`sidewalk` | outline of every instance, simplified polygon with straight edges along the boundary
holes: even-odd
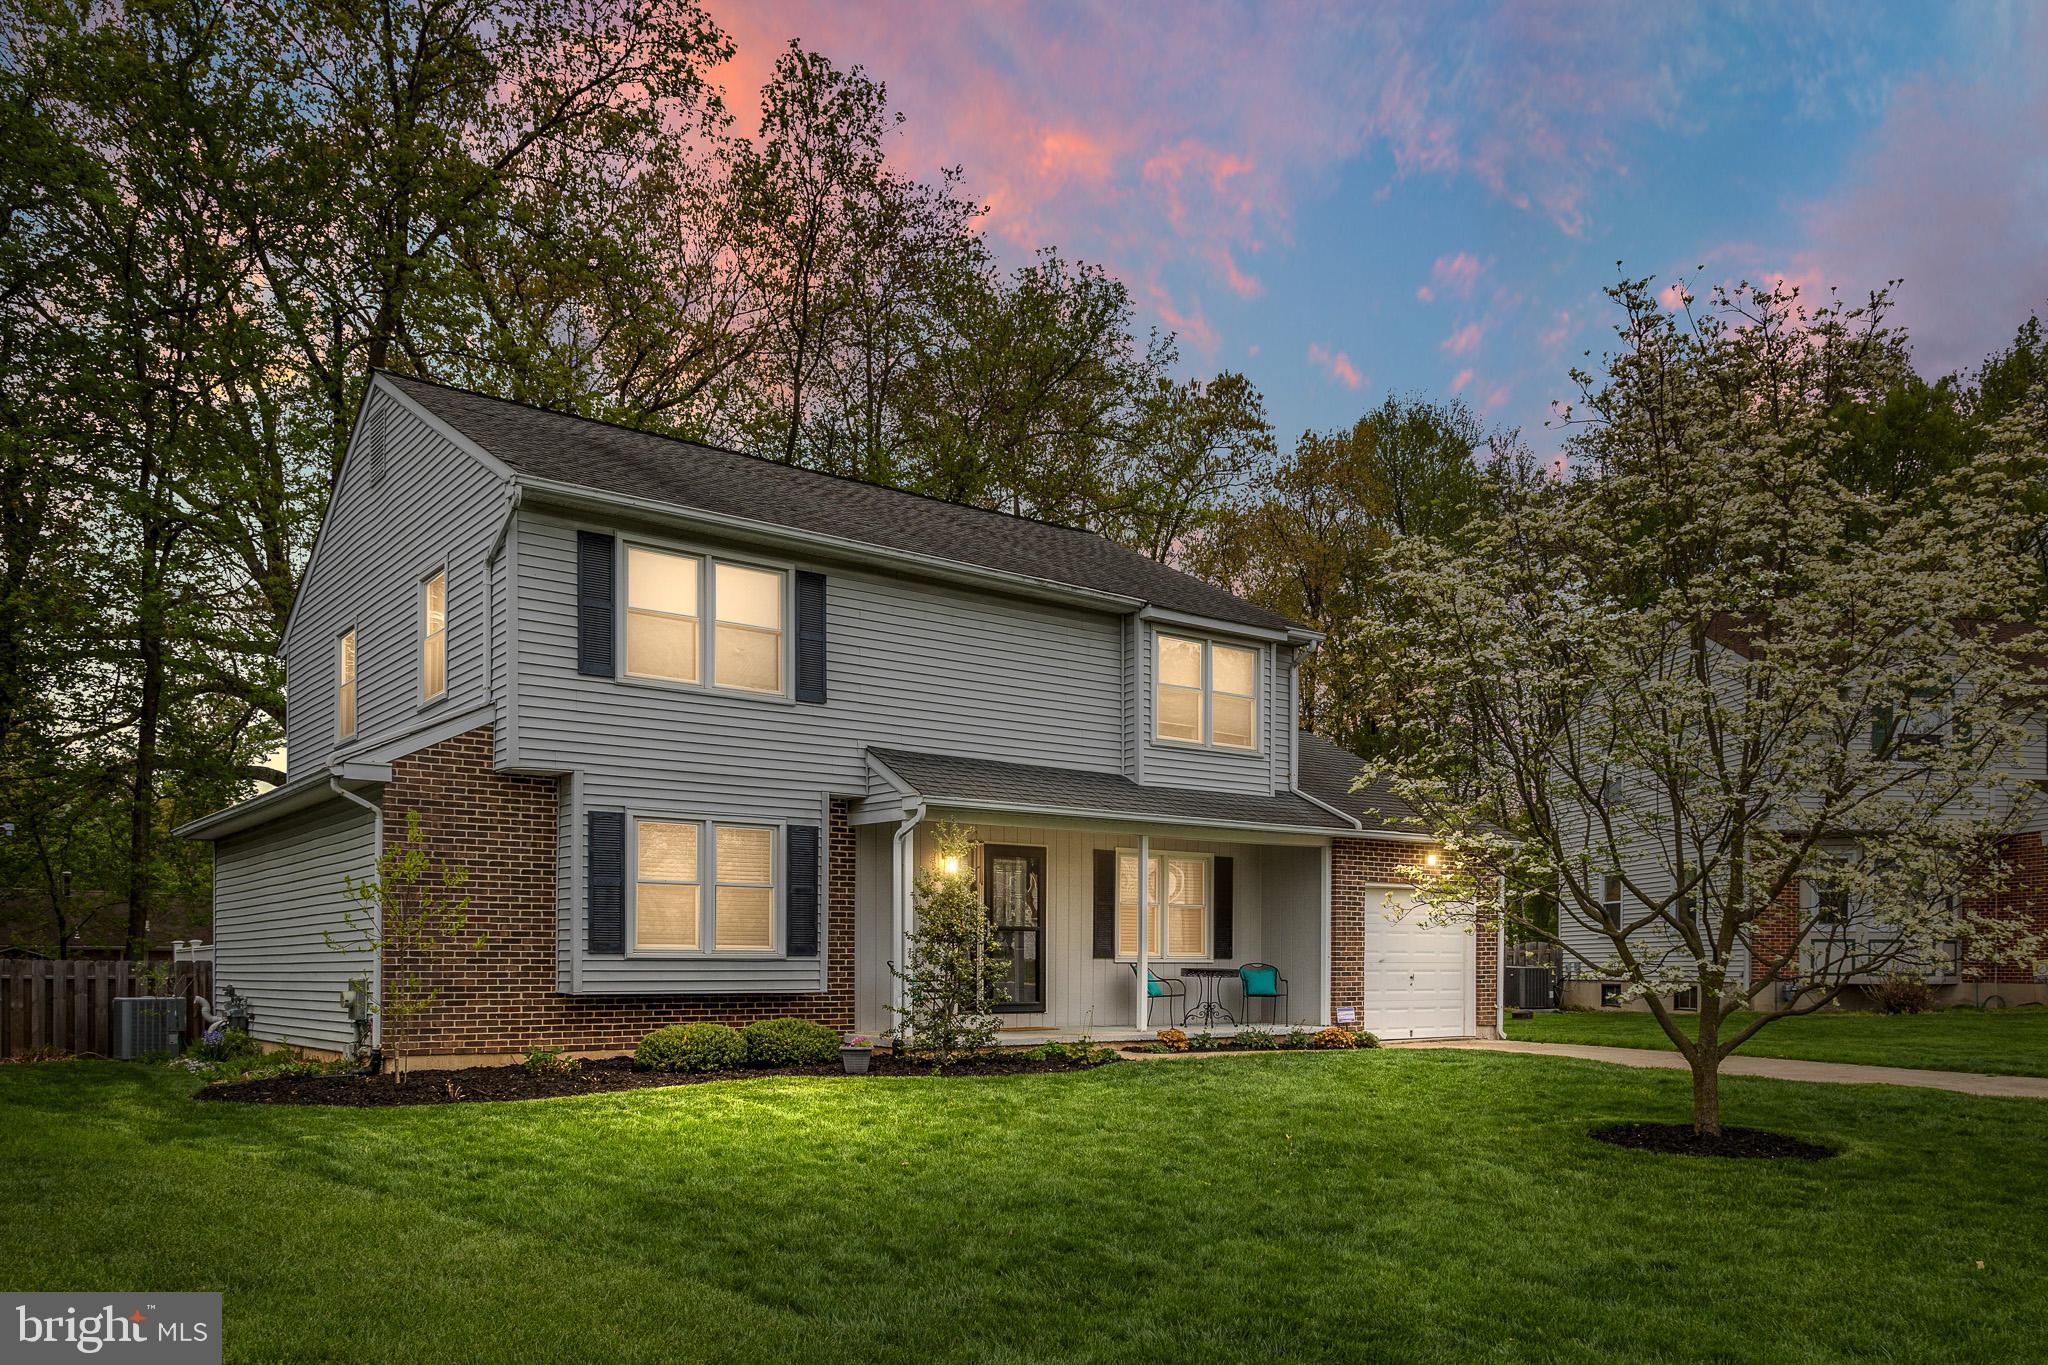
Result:
[[[2048,1078],[1983,1074],[1737,1055],[1726,1060],[1720,1069],[1723,1076],[1747,1076],[1793,1081],[1850,1084],[1885,1084],[1944,1090],[1979,1096],[2048,1099]],[[1478,1050],[1568,1058],[1650,1069],[1686,1070],[1686,1062],[1677,1053],[1646,1049],[1569,1044],[1551,1044],[1502,1040],[1456,1040],[1389,1043],[1388,1047]]]

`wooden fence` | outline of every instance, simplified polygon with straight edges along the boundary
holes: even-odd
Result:
[[[125,960],[0,960],[0,1059],[61,1054],[111,1056],[115,1049],[112,1000],[134,994],[138,964]],[[174,993],[186,998],[186,1039],[195,1038],[203,1029],[197,1001],[211,995],[212,966],[211,962],[178,962],[173,970]]]

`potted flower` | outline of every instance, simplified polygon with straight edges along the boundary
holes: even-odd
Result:
[[[845,1037],[841,1049],[841,1057],[845,1073],[851,1075],[868,1074],[873,1048],[872,1040],[865,1035],[853,1034]]]

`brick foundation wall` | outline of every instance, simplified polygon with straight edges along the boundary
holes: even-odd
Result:
[[[1749,966],[1749,980],[1753,984],[1769,976],[1769,965],[1791,951],[1799,932],[1801,883],[1796,880],[1775,897],[1770,909],[1756,919],[1751,930],[1752,949]],[[1777,973],[1778,979],[1793,979],[1799,975],[1798,958],[1794,957]]]
[[[1368,897],[1386,885],[1411,882],[1433,846],[1384,840],[1338,839],[1332,843],[1331,884],[1331,1009],[1353,1008],[1363,1020],[1364,992],[1363,982],[1364,940]],[[1489,913],[1475,930],[1476,1018],[1482,1035],[1499,1027],[1499,926]]]
[[[488,935],[482,950],[446,949],[422,967],[422,977],[442,990],[441,998],[416,1023],[409,1051],[424,1057],[519,1053],[543,1047],[577,1051],[618,1051],[632,1048],[648,1031],[665,1024],[700,1020],[735,1024],[788,1015],[813,1019],[841,1031],[851,1030],[854,1016],[855,844],[847,801],[833,801],[828,832],[826,990],[817,993],[761,995],[574,996],[556,993],[556,779],[505,774],[491,768],[492,730],[484,726],[397,760],[383,796],[385,849],[404,843],[407,811],[418,812],[430,856],[469,869],[470,936]],[[384,960],[385,987],[412,965],[394,952]]]

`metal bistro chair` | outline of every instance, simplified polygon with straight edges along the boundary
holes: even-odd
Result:
[[[1163,1000],[1168,1003],[1170,1020],[1176,1007],[1181,1017],[1173,1023],[1176,1028],[1184,1025],[1186,1016],[1186,986],[1179,978],[1167,979],[1160,978],[1148,966],[1147,971],[1146,993],[1147,997],[1146,1026],[1151,1027],[1151,1009],[1154,1002]],[[1136,962],[1129,965],[1135,976],[1138,970]]]
[[[1253,1001],[1263,1000],[1267,1002],[1268,1023],[1277,1022],[1279,1015],[1284,1014],[1288,993],[1288,982],[1271,963],[1254,962],[1242,964],[1238,970],[1245,1001],[1246,1022],[1250,1022]]]

